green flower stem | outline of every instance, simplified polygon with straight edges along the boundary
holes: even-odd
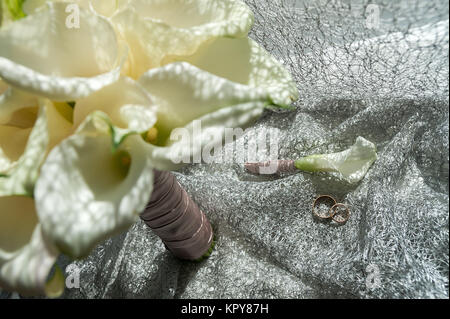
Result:
[[[331,167],[327,166],[325,162],[324,164],[323,157],[327,154],[316,154],[308,156],[295,160],[295,167],[300,170],[308,172],[317,172],[319,171],[328,172],[337,171]]]

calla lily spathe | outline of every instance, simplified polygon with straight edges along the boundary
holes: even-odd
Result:
[[[0,287],[11,290],[19,291],[23,294],[32,295],[40,294],[44,293],[49,296],[60,295],[64,288],[64,280],[59,276],[54,276],[51,280],[47,281],[48,275],[59,254],[59,252],[54,245],[47,237],[42,230],[37,217],[34,200],[32,198],[20,196],[5,196],[0,198],[0,207],[2,208],[0,216]]]
[[[133,134],[120,142],[115,152],[111,152],[114,130],[108,117],[103,112],[95,111],[84,121],[75,134],[66,139],[52,150],[41,169],[41,174],[35,189],[37,212],[44,231],[63,253],[75,258],[85,257],[96,244],[116,233],[124,230],[134,223],[150,198],[153,182],[153,173],[151,160],[145,154],[145,150],[139,147],[140,135]]]
[[[332,172],[338,174],[336,175],[349,183],[357,183],[365,176],[370,167],[375,161],[377,159],[376,146],[375,144],[360,136],[359,136],[351,147],[341,152],[326,154],[316,154],[307,156],[296,160],[295,165],[298,169],[305,171],[314,172],[320,171],[327,172]]]
[[[100,16],[91,14],[84,10],[80,10],[80,19],[79,28],[69,28],[65,25],[67,16],[65,3],[49,3],[33,14],[6,26],[0,29],[0,77],[7,83],[30,93],[42,95],[54,100],[63,101],[71,101],[85,96],[117,80],[120,74],[121,66],[125,58],[126,49],[119,47],[114,30],[108,21]]]
[[[131,53],[128,60],[128,74],[136,79],[150,68],[154,68],[167,63],[165,60],[175,57],[186,57],[195,53],[202,44],[220,37],[240,38],[246,36],[253,22],[253,15],[250,9],[242,2],[233,0],[221,1],[195,0],[188,1],[180,0],[170,0],[166,1],[154,0],[139,0],[130,2],[126,9],[118,12],[111,19],[120,37],[125,40],[130,48]]]
[[[15,195],[29,195],[33,193],[34,186],[39,174],[39,169],[50,149],[71,133],[71,124],[60,112],[50,100],[35,97],[10,87],[0,98],[0,196]]]
[[[299,96],[290,75],[279,62],[247,36],[253,21],[253,13],[243,2],[235,0],[102,0],[58,1],[26,0],[22,8],[27,17],[13,22],[7,14],[0,28],[0,166],[0,201],[1,206],[0,217],[6,237],[0,234],[0,286],[25,293],[55,295],[61,291],[61,276],[56,276],[48,283],[44,282],[59,252],[78,258],[86,256],[96,244],[134,223],[150,197],[153,184],[153,168],[171,170],[181,166],[176,160],[180,153],[190,157],[198,155],[206,144],[214,146],[223,142],[224,128],[246,127],[252,124],[268,105],[286,107]],[[80,29],[65,27],[67,3],[77,3],[80,8]],[[6,227],[27,229],[16,245],[11,247]],[[170,139],[177,128],[186,128],[191,138],[187,141]],[[13,133],[21,138],[17,147],[5,150]],[[201,121],[203,131],[209,134],[197,135],[193,127],[195,121]],[[152,142],[145,138],[152,129],[158,134]],[[27,119],[27,113],[33,120],[26,126],[16,124]],[[74,109],[68,106],[68,101],[76,103]]]

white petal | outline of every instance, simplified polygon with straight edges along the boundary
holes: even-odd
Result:
[[[50,243],[42,232],[37,218],[33,200],[31,198],[19,196],[14,196],[10,197],[0,197],[0,206],[2,209],[0,213],[0,287],[12,291],[16,291],[25,295],[34,295],[38,294],[43,295],[51,292],[46,289],[46,279],[57,257],[58,253],[55,247]],[[61,281],[58,286],[63,289]]]
[[[297,168],[306,171],[318,171],[337,172],[342,178],[350,183],[355,183],[360,181],[365,175],[370,167],[377,158],[376,147],[373,143],[367,140],[362,137],[358,137],[354,145],[353,145],[348,149],[341,152],[328,154],[317,154],[304,157],[297,160],[295,164]]]
[[[197,118],[225,107],[251,102],[261,102],[270,103],[270,97],[266,90],[252,87],[232,82],[209,73],[187,63],[183,62],[177,62],[147,72],[139,79],[139,83],[150,93],[153,101],[158,107],[157,112],[157,121],[156,126],[162,135],[167,139],[172,128],[182,127]]]
[[[86,256],[95,245],[110,236],[124,230],[138,219],[138,215],[144,208],[150,197],[153,184],[153,173],[150,161],[145,155],[144,149],[138,147],[141,135],[132,135],[123,140],[116,152],[112,152],[112,140],[110,128],[110,124],[103,121],[106,115],[99,116],[98,112],[90,115],[80,127],[79,131],[62,142],[52,150],[41,169],[41,173],[35,188],[35,195],[38,214],[44,231],[56,244],[62,252],[76,258]],[[121,151],[127,151],[132,159],[128,172],[124,172],[119,163]]]
[[[52,99],[65,101],[83,97],[118,79],[124,52],[118,45],[114,31],[108,21],[101,17],[80,9],[79,27],[68,27],[65,23],[71,13],[65,11],[68,4],[62,3],[47,3],[45,7],[32,15],[17,21],[0,30],[0,76],[8,83],[31,93],[40,94]]]
[[[116,14],[111,20],[122,39],[126,41],[130,49],[127,74],[135,78],[139,77],[150,68],[159,67],[163,58],[175,55],[191,55],[197,50],[199,46],[207,41],[217,37],[242,37],[246,36],[253,22],[253,15],[250,9],[241,1],[229,0],[193,0],[189,1],[179,0],[170,0],[166,1],[156,0],[139,0],[130,2],[130,7]]]
[[[214,41],[206,43],[200,47],[198,51],[192,56],[172,58],[172,61],[185,61],[196,66],[201,69],[235,82],[264,89],[269,93],[273,103],[284,106],[288,106],[298,98],[298,92],[295,83],[287,70],[273,57],[253,40],[248,38],[232,39],[234,38],[219,38]]]
[[[157,120],[155,127],[158,131],[158,139],[155,145],[144,143],[155,167],[159,169],[175,169],[179,167],[179,154],[189,154],[189,156],[198,156],[205,144],[214,145],[222,142],[224,135],[224,128],[245,127],[254,122],[261,114],[264,107],[270,104],[270,97],[266,90],[236,83],[201,70],[196,67],[184,62],[179,62],[146,72],[138,81],[150,92],[152,99],[158,107]],[[178,141],[170,140],[175,128],[185,128],[184,132],[188,134],[188,139]],[[195,121],[201,125],[203,135],[199,135],[194,129]]]
[[[25,107],[15,113],[8,125],[0,125],[0,196],[11,195],[24,195],[33,193],[33,189],[39,173],[39,169],[48,151],[61,140],[70,134],[72,127],[71,123],[66,120],[49,100],[41,99],[39,102],[41,106],[33,108],[39,111],[36,117],[33,113],[33,109],[29,110]],[[28,121],[32,125],[17,126],[20,124],[27,124]]]
[[[47,115],[46,108],[41,108],[35,123],[30,134],[28,129],[20,129],[15,127],[1,126],[0,127],[0,161],[4,163],[1,168],[5,169],[0,177],[0,196],[26,194],[32,194],[34,184],[37,179],[39,171],[39,167],[45,158],[45,154],[49,141],[49,134],[47,128]],[[17,145],[8,143],[15,137],[18,141]],[[24,151],[20,154],[24,143],[26,143]]]
[[[36,96],[27,93],[14,88],[7,88],[1,96],[0,94],[0,124],[5,124],[9,122],[14,112],[20,109],[28,107],[32,107],[37,105],[37,101]]]
[[[84,121],[88,114],[94,111],[102,111],[108,115],[114,125],[119,127],[124,128],[138,132],[146,131],[154,125],[156,121],[156,110],[147,91],[137,82],[129,78],[122,77],[116,82],[100,90],[85,98],[78,100],[74,111],[74,125],[77,126]]]
[[[6,85],[2,86],[3,82],[0,82],[0,91],[4,87],[4,92],[0,97],[0,174],[8,172],[15,164],[24,151],[29,136],[37,116],[37,101],[36,97],[16,89],[10,88]]]
[[[52,102],[47,99],[39,99],[40,106],[46,108],[48,116],[47,128],[49,136],[49,143],[46,151],[47,153],[56,145],[65,138],[70,135],[73,131],[73,126],[70,120],[65,116],[64,112],[72,112],[72,108],[65,103]]]

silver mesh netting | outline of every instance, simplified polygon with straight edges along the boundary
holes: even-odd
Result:
[[[377,144],[378,159],[360,184],[347,184],[329,175],[301,173],[279,176],[255,176],[244,171],[242,163],[190,165],[177,174],[179,181],[212,221],[217,238],[216,250],[209,259],[199,264],[179,261],[166,251],[161,241],[140,221],[127,232],[101,244],[86,260],[71,263],[80,269],[80,288],[66,289],[65,298],[336,298],[423,298],[448,297],[449,259],[449,207],[448,36],[448,1],[341,1],[247,0],[255,13],[255,24],[250,36],[285,63],[295,78],[300,94],[295,111],[285,112],[267,111],[259,122],[243,138],[245,147],[261,131],[270,129],[278,133],[280,144],[277,156],[281,159],[294,159],[304,155],[339,151],[351,146],[359,135]],[[311,213],[312,202],[318,194],[330,194],[350,206],[351,218],[342,226],[316,220]],[[62,258],[58,261],[63,268],[72,262]],[[264,160],[266,155],[258,151],[259,160]]]

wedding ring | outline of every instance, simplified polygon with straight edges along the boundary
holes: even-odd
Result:
[[[332,211],[331,215],[333,220],[338,223],[341,224],[343,224],[347,222],[350,216],[350,214],[348,206],[342,203],[336,203],[336,204],[332,206],[330,210]],[[336,209],[339,207],[344,207],[345,209],[345,215],[342,217],[342,215],[338,213],[337,215],[336,213]],[[339,215],[341,218],[338,218]]]
[[[332,197],[328,195],[319,195],[314,201],[312,206],[312,210],[314,215],[321,219],[325,219],[332,218],[334,214],[332,210],[332,206],[333,208],[336,204],[336,200]],[[331,207],[328,211],[326,215],[319,213],[316,208],[317,204],[321,201],[330,201],[332,202]]]

